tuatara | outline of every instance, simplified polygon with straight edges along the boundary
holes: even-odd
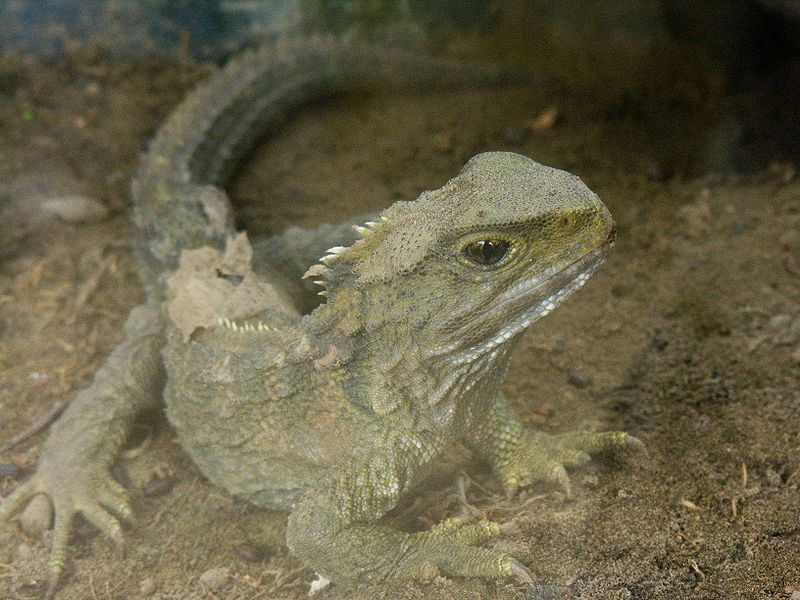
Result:
[[[163,406],[187,453],[212,482],[257,505],[289,510],[287,544],[294,554],[325,578],[342,581],[426,578],[434,575],[531,578],[526,568],[510,555],[480,544],[501,532],[498,523],[451,518],[424,532],[404,533],[381,522],[451,442],[461,442],[493,467],[509,493],[536,480],[555,481],[570,490],[566,469],[586,463],[591,453],[641,444],[625,432],[547,434],[526,430],[499,390],[513,350],[525,329],[573,294],[598,269],[614,240],[614,222],[604,204],[575,176],[513,153],[493,152],[474,156],[453,180],[413,202],[398,202],[361,226],[325,226],[315,231],[294,229],[256,244],[257,265],[245,234],[235,233],[229,201],[221,188],[235,164],[261,134],[308,100],[340,90],[382,85],[447,85],[465,80],[500,81],[508,74],[497,67],[460,66],[446,61],[316,39],[247,53],[217,72],[180,104],[154,138],[133,181],[132,192],[146,302],[130,313],[122,340],[88,388],[79,393],[49,434],[35,474],[0,504],[0,519],[8,519],[36,493],[49,497],[56,513],[49,566],[51,593],[64,568],[72,519],[78,513],[121,544],[120,520],[131,516],[127,493],[108,472],[139,413]],[[305,315],[296,291],[282,282],[303,276],[322,288],[323,302]]]

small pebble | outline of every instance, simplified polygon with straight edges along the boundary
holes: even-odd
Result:
[[[524,144],[530,137],[530,130],[516,126],[507,126],[502,131],[502,137],[506,143],[517,146]]]
[[[526,596],[527,600],[557,600],[564,597],[564,591],[560,586],[556,586],[543,584],[534,584],[528,587]]]
[[[40,494],[34,497],[28,504],[21,514],[19,520],[21,527],[26,534],[34,538],[38,538],[45,532],[50,529],[52,522],[52,511],[49,499],[45,496]]]
[[[771,468],[767,468],[764,474],[767,481],[773,487],[777,487],[781,486],[783,482],[780,474]]]
[[[652,347],[658,351],[662,351],[668,346],[669,342],[662,338],[657,337],[652,340]]]
[[[42,214],[55,217],[65,222],[75,224],[100,222],[108,218],[108,212],[104,204],[93,198],[75,195],[47,199],[42,202],[40,208]]]
[[[613,321],[611,322],[604,322],[601,326],[601,331],[603,335],[607,336],[621,331],[623,327],[622,323]]]
[[[99,83],[95,81],[90,81],[85,87],[85,91],[88,95],[95,96],[99,95],[101,91],[101,87]]]
[[[200,583],[211,591],[219,591],[227,582],[229,578],[229,569],[225,567],[217,567],[208,570],[201,574],[199,578]]]
[[[147,578],[141,581],[139,590],[142,595],[147,596],[151,594],[155,591],[156,587],[154,582],[152,578]]]
[[[599,478],[597,475],[593,475],[585,475],[582,480],[583,485],[587,487],[597,487],[599,484]]]
[[[700,198],[694,202],[684,205],[678,209],[678,214],[684,221],[686,225],[686,235],[692,239],[699,239],[705,236],[708,232],[710,224],[713,219],[713,214],[708,199],[710,195],[710,191],[706,189],[701,191]]]
[[[767,171],[770,175],[774,176],[779,182],[785,185],[791,182],[797,174],[795,167],[789,163],[780,163],[774,162],[769,165]]]
[[[791,600],[800,600],[800,586],[794,585],[787,585],[784,589],[784,595],[788,597]]]
[[[1,481],[7,478],[13,478],[17,479],[23,474],[23,470],[19,466],[15,464],[0,464],[0,481]]]
[[[431,146],[435,151],[443,153],[448,153],[452,151],[454,146],[453,137],[453,130],[445,130],[431,136],[430,142]]]
[[[246,543],[244,543],[235,545],[233,549],[236,554],[244,560],[250,562],[261,562],[264,557],[263,551],[257,547]]]
[[[329,586],[331,582],[330,580],[321,575],[317,574],[316,578],[311,584],[307,595],[311,597],[315,595],[322,590]]]
[[[567,380],[569,384],[579,389],[586,388],[592,384],[592,380],[589,376],[576,372],[572,371],[567,374]]]
[[[800,232],[796,229],[791,229],[780,235],[778,242],[783,249],[788,250],[800,248]]]
[[[552,106],[547,108],[536,117],[525,121],[524,126],[532,131],[539,133],[544,133],[552,129],[556,123],[559,117],[559,108]]]
[[[787,254],[782,261],[783,266],[787,273],[792,275],[796,275],[800,274],[800,266],[794,256],[790,254]]]
[[[782,314],[778,314],[771,317],[767,325],[769,329],[774,331],[787,330],[792,326],[793,320],[790,315]]]

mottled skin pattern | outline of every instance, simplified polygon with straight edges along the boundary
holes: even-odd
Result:
[[[477,155],[451,182],[413,202],[398,202],[354,233],[337,225],[310,232],[295,229],[255,245],[266,308],[255,314],[219,314],[235,324],[198,326],[188,335],[167,317],[164,305],[182,292],[170,277],[184,251],[205,246],[222,249],[234,233],[229,204],[219,186],[259,133],[310,98],[381,79],[387,85],[502,81],[504,72],[317,40],[247,54],[218,73],[180,105],[155,138],[132,185],[147,299],[128,319],[124,338],[87,389],[75,398],[44,444],[36,474],[0,504],[0,519],[12,517],[34,494],[45,494],[54,503],[55,521],[49,566],[51,594],[64,567],[72,518],[79,512],[118,543],[122,538],[119,520],[131,517],[126,491],[109,476],[110,469],[138,413],[163,405],[185,448],[211,481],[256,504],[290,510],[287,534],[290,550],[321,575],[339,582],[430,577],[436,574],[476,577],[514,576],[530,582],[526,569],[509,555],[479,545],[501,531],[497,523],[448,519],[428,531],[408,534],[383,525],[382,518],[425,473],[447,444],[462,442],[493,467],[509,493],[536,480],[555,481],[570,490],[566,469],[582,464],[597,451],[640,444],[625,433],[547,435],[526,430],[498,389],[508,367],[510,353],[525,329],[573,293],[598,268],[613,240],[613,220],[601,201],[576,177],[507,152]],[[325,301],[308,315],[300,307],[302,291],[281,284],[299,277],[308,265],[307,278],[324,287]]]

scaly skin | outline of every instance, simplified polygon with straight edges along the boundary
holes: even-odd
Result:
[[[501,532],[498,524],[449,519],[426,532],[409,534],[389,528],[381,519],[422,476],[448,443],[462,441],[493,466],[508,492],[538,480],[559,482],[569,491],[566,468],[583,464],[593,452],[640,445],[625,433],[548,435],[526,431],[498,390],[508,368],[510,353],[524,330],[571,295],[599,266],[613,240],[613,220],[604,205],[578,178],[511,153],[487,153],[473,158],[453,181],[413,202],[398,202],[352,234],[332,225],[311,233],[296,229],[258,244],[256,274],[250,271],[248,242],[234,236],[230,206],[220,186],[258,134],[307,100],[342,89],[362,88],[376,80],[396,86],[502,81],[506,74],[492,67],[461,67],[448,62],[315,40],[247,54],[216,74],[179,106],[155,138],[132,185],[146,302],[129,317],[124,340],[54,428],[41,453],[37,473],[0,504],[0,519],[10,518],[34,494],[46,494],[55,506],[55,528],[49,565],[51,595],[65,565],[71,520],[79,511],[116,542],[123,536],[117,519],[131,516],[126,493],[108,473],[137,415],[165,401],[168,416],[188,453],[211,481],[256,504],[291,510],[287,533],[290,550],[319,573],[338,582],[429,577],[438,574],[473,577],[531,576],[511,555],[479,545]],[[325,302],[304,315],[302,290],[287,291],[284,284],[331,245],[336,246],[305,274],[324,288]],[[222,321],[188,323],[177,307],[203,285],[214,294],[200,298],[199,308]]]

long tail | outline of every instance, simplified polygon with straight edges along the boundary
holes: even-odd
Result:
[[[297,108],[310,101],[345,91],[368,91],[372,89],[446,88],[469,84],[482,85],[518,80],[525,76],[497,65],[470,64],[398,50],[355,44],[342,44],[327,38],[306,38],[284,43],[243,54],[214,74],[186,97],[170,116],[154,138],[132,183],[135,222],[139,228],[145,281],[149,290],[158,293],[164,273],[176,267],[181,250],[206,245],[222,246],[233,230],[230,202],[220,188],[230,176],[241,158],[263,134]]]

